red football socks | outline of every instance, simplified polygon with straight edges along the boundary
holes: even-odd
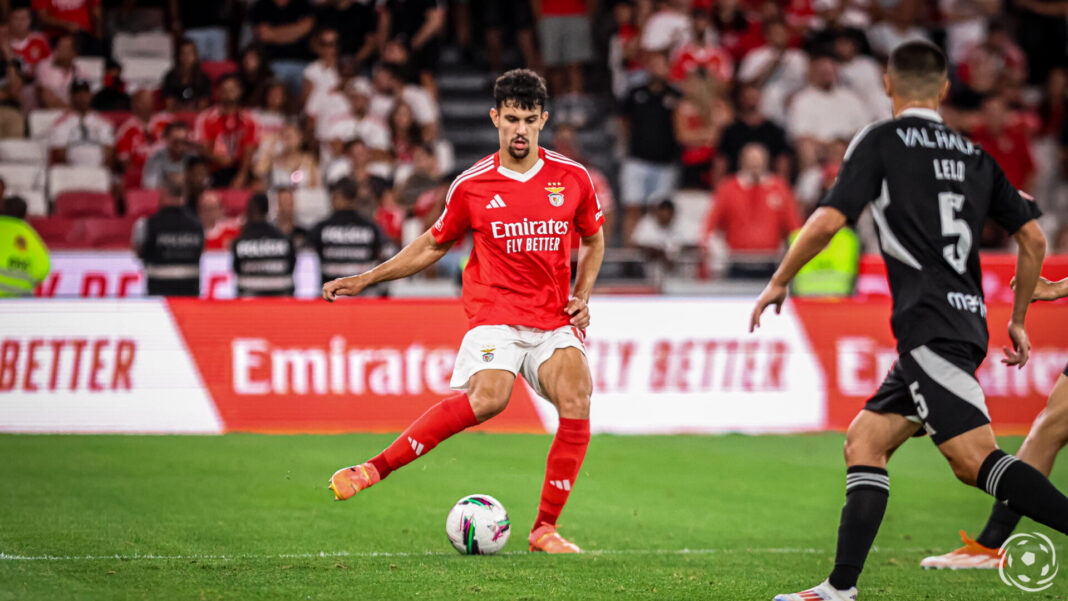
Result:
[[[555,526],[579,473],[590,439],[589,419],[577,419],[559,418],[559,425],[548,455],[546,473],[542,491],[538,514],[534,525],[534,529],[544,524]]]
[[[478,423],[466,394],[460,393],[444,400],[430,408],[414,422],[392,443],[381,453],[370,460],[379,473],[380,478],[384,478],[394,470],[406,465],[429,451],[442,441],[457,433]]]

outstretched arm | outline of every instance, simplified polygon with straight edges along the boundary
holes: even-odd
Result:
[[[579,248],[576,276],[572,297],[565,310],[571,317],[570,324],[583,329],[589,325],[590,319],[587,304],[590,297],[603,260],[605,249],[603,230],[599,230],[594,235],[582,238]]]
[[[1001,361],[1007,365],[1016,365],[1022,368],[1028,360],[1030,344],[1024,325],[1026,312],[1036,288],[1046,249],[1046,240],[1036,221],[1032,220],[1024,224],[1014,235],[1018,246],[1017,269],[1015,281],[1013,309],[1008,331],[1014,348],[1003,348],[1005,356]]]
[[[452,246],[453,242],[439,244],[432,234],[429,230],[387,261],[366,272],[348,277],[335,279],[323,285],[323,298],[332,302],[337,296],[355,296],[368,287],[381,282],[396,280],[415,274],[441,259]]]
[[[752,313],[749,332],[753,332],[760,324],[760,316],[768,306],[774,304],[778,314],[787,295],[787,287],[803,266],[823,250],[835,235],[846,223],[846,215],[837,209],[825,206],[817,209],[807,221],[770,281],[758,299],[757,304]]]

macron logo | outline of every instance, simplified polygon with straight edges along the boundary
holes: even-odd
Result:
[[[421,455],[424,449],[424,444],[420,443],[412,438],[413,437],[408,437],[408,441],[410,442],[411,446],[417,457]]]
[[[486,205],[485,209],[491,209],[502,208],[507,207],[505,203],[497,193],[490,202]]]
[[[550,483],[553,486],[561,490],[566,491],[571,491],[571,484],[570,480],[564,479],[566,480],[551,480]]]

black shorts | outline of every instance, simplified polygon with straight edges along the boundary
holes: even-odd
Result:
[[[925,427],[916,433],[921,436],[925,430],[938,445],[960,434],[990,423],[984,395],[974,374],[985,357],[972,344],[937,340],[923,345],[901,355],[875,394],[865,405],[865,409],[875,412],[900,414]]]

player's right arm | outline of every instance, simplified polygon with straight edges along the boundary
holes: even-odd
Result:
[[[337,296],[355,296],[368,287],[378,283],[404,278],[417,273],[441,259],[453,245],[455,241],[440,243],[439,243],[430,229],[387,261],[366,272],[352,276],[336,279],[323,285],[323,298],[332,302]]]
[[[1001,361],[1007,365],[1023,367],[1027,362],[1030,350],[1030,344],[1025,328],[1024,322],[1028,306],[1031,302],[1039,277],[1046,249],[1046,240],[1036,220],[1030,219],[1013,234],[1018,246],[1016,280],[1012,316],[1007,330],[1013,345],[1012,349],[1003,347],[1004,356]]]

